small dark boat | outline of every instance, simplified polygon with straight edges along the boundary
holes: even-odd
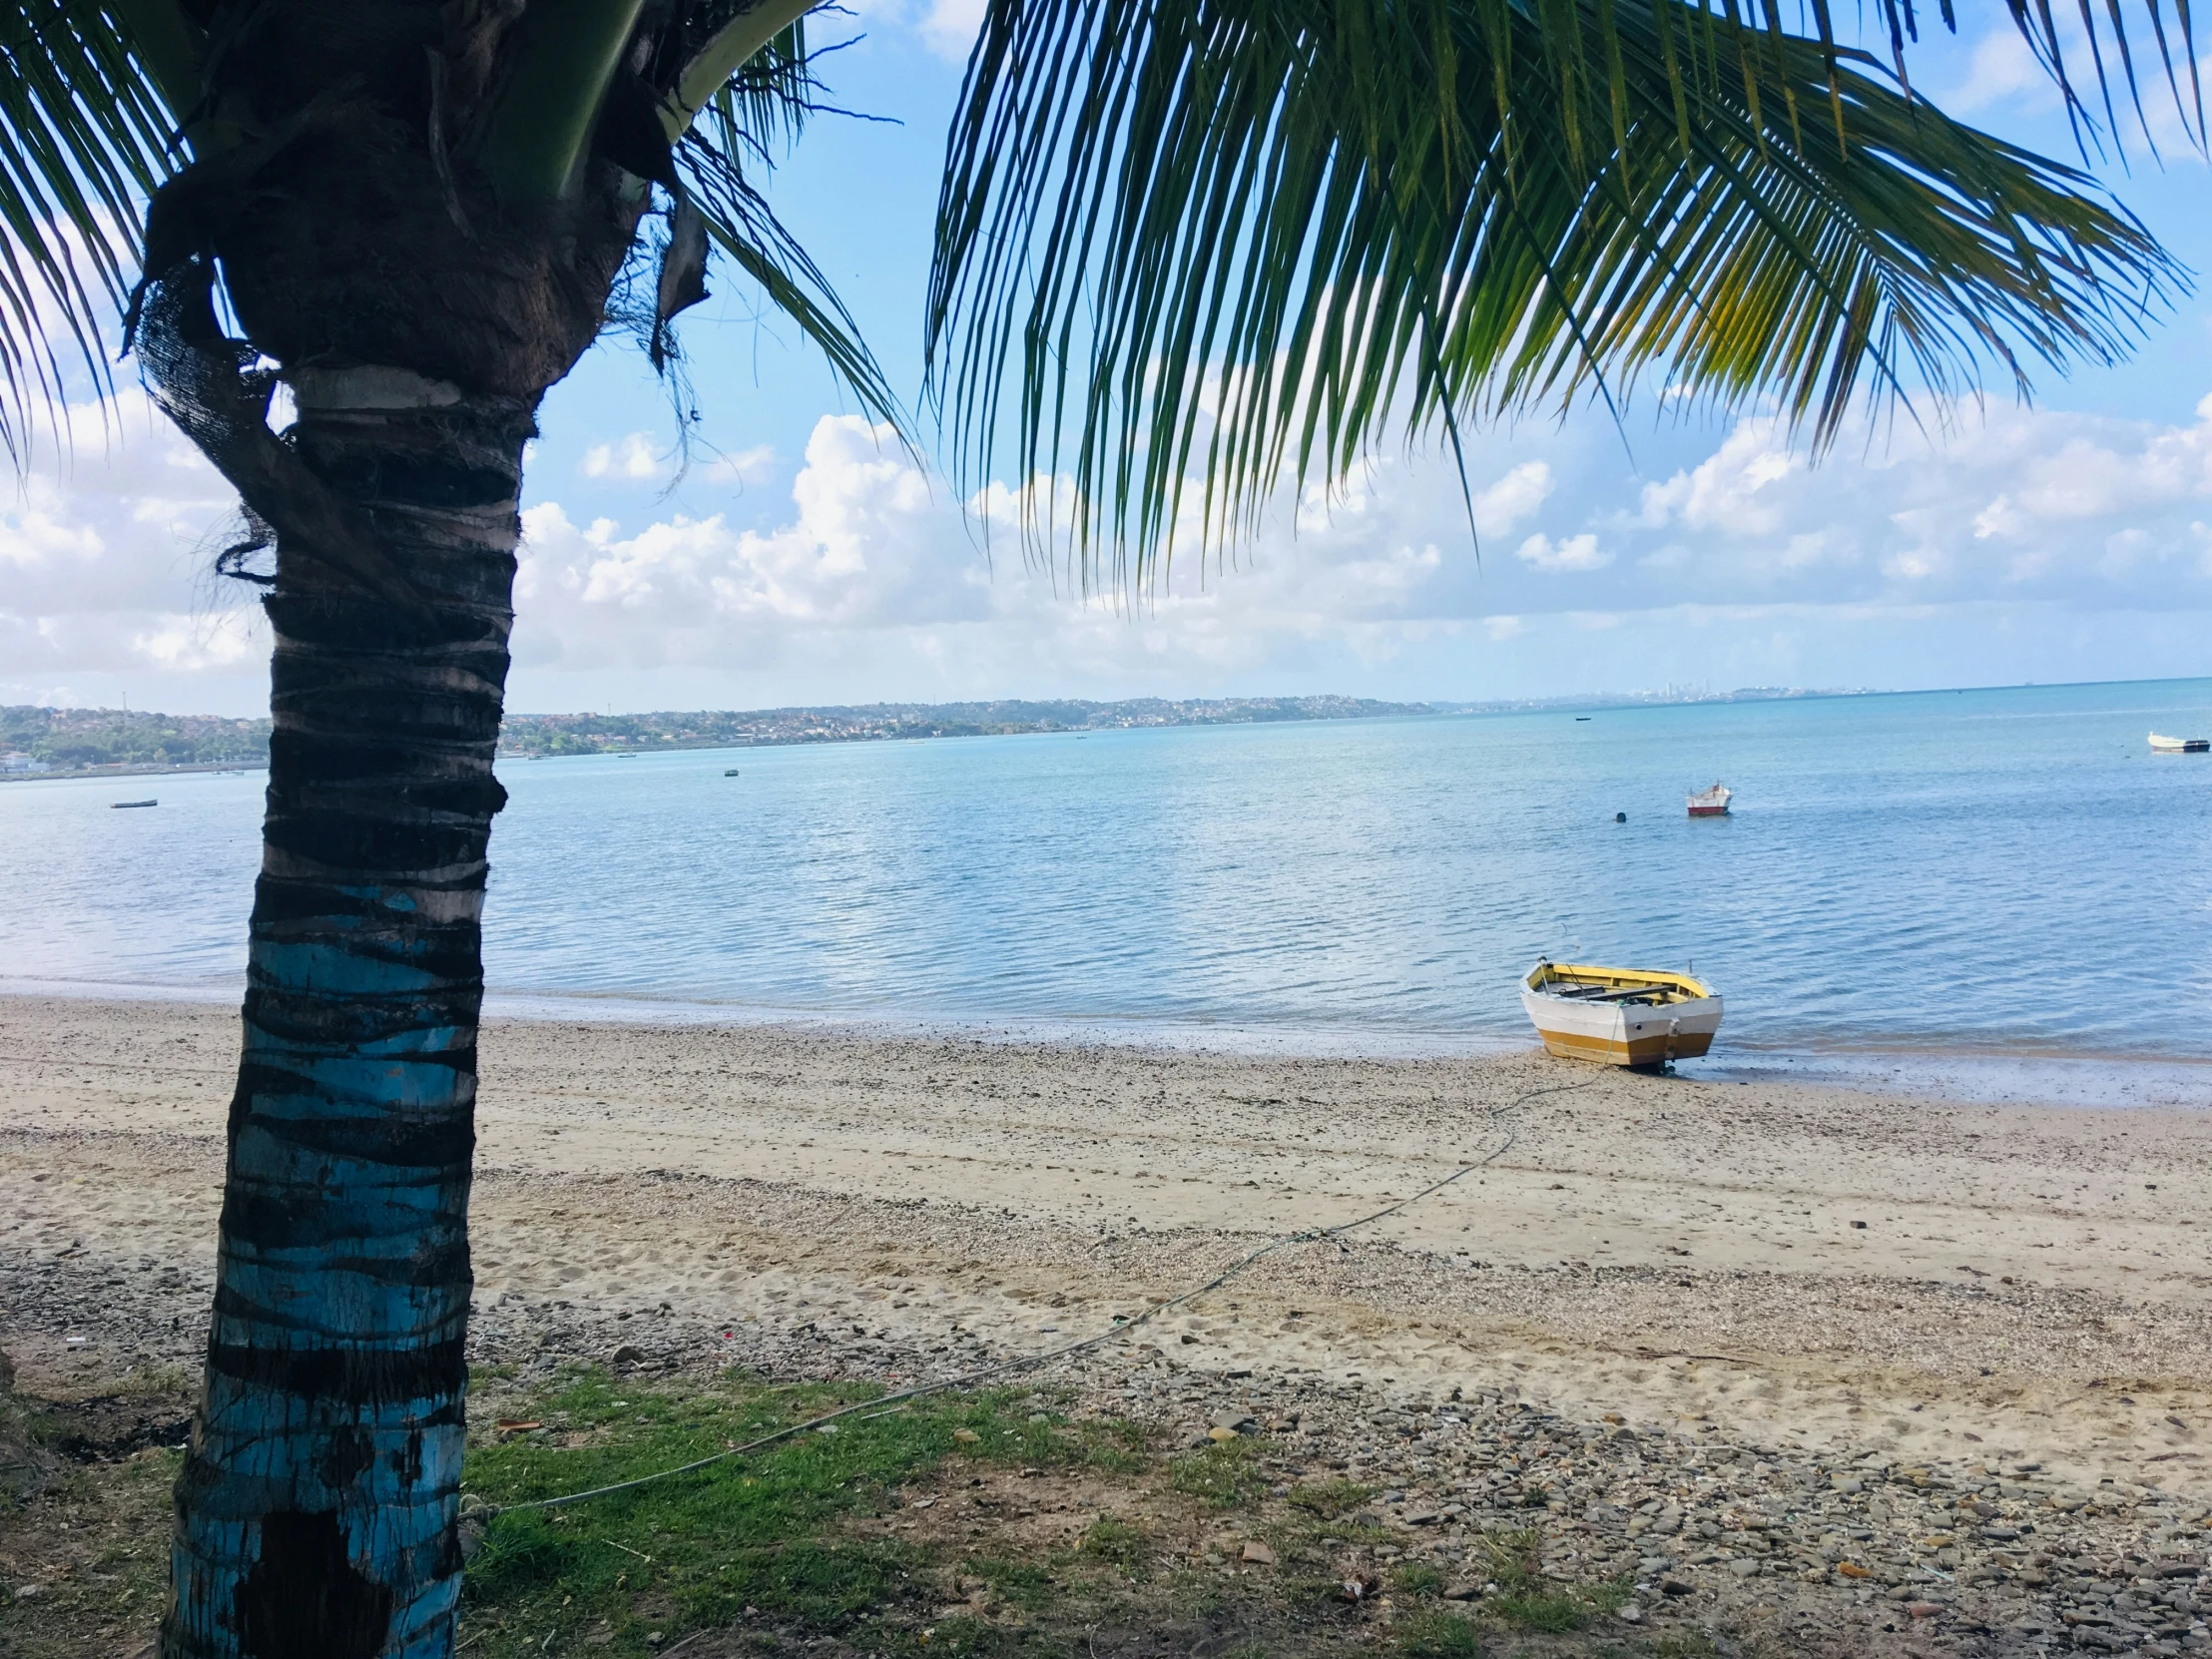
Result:
[[[727,778],[735,778],[741,776],[741,769],[727,769],[723,775]]]
[[[158,800],[152,799],[139,801],[128,801],[111,803],[111,810],[148,809],[158,807]]]

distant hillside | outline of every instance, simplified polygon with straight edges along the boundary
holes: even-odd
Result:
[[[548,755],[838,742],[1423,715],[1434,712],[1430,706],[1332,696],[1311,697],[1183,700],[1141,699],[1118,702],[1012,700],[926,705],[820,706],[769,710],[625,715],[508,715],[502,733],[502,754]]]
[[[499,753],[519,757],[1172,727],[1605,708],[1661,703],[1750,701],[1847,694],[1758,687],[1723,693],[1671,687],[1661,691],[1473,703],[1398,703],[1339,696],[1265,698],[1001,701],[797,707],[751,711],[666,712],[629,715],[506,715]],[[0,777],[266,765],[271,722],[105,710],[66,710],[0,706]]]
[[[206,716],[183,716],[104,709],[50,709],[31,706],[0,706],[0,763],[10,774],[110,770],[141,771],[196,767],[260,767],[266,765],[271,723],[267,720],[235,720]]]

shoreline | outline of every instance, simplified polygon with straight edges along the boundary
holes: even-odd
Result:
[[[485,994],[484,1022],[682,1030],[778,1030],[856,1040],[973,1042],[1019,1049],[1124,1049],[1139,1053],[1210,1055],[1228,1059],[1298,1058],[1357,1061],[1503,1060],[1541,1055],[1534,1035],[1302,1024],[1255,1024],[1121,1017],[900,1015],[609,992],[492,989]],[[2056,1050],[2009,1052],[1989,1048],[1820,1045],[1755,1047],[1723,1041],[1712,1056],[1681,1065],[1681,1076],[1718,1084],[1799,1085],[1893,1093],[1959,1104],[2212,1111],[2212,1059]],[[93,981],[0,975],[0,1003],[54,1001],[199,1007],[233,1014],[244,991],[243,974],[232,984]]]
[[[1021,1374],[1176,1448],[1249,1416],[1314,1475],[1382,1495],[1373,1528],[1398,1558],[1453,1562],[1500,1526],[1539,1540],[1547,1574],[1564,1581],[1635,1576],[1651,1617],[1795,1639],[1809,1659],[2040,1654],[2086,1620],[2133,1645],[2212,1634],[2168,1594],[2212,1539],[2212,1229],[2197,1212],[2212,1175],[2212,1113],[1974,1104],[1810,1083],[1637,1075],[1527,1054],[1384,1059],[1006,1043],[966,1035],[868,1036],[812,1027],[490,1021],[484,1025],[472,1218],[472,1439],[590,1368],[686,1398],[740,1366],[773,1382],[842,1378],[887,1386],[953,1378],[1100,1335],[1100,1346]],[[228,1005],[0,998],[0,1336],[24,1397],[108,1426],[118,1458],[177,1443],[205,1348],[239,1015]],[[78,1547],[61,1532],[0,1537],[0,1567]],[[1160,1309],[1241,1262],[1248,1268],[1209,1294]]]
[[[1259,1242],[1364,1217],[1473,1164],[1471,1175],[1353,1235],[1280,1253],[1169,1328],[1187,1362],[1492,1387],[1501,1376],[1563,1409],[1594,1402],[1825,1444],[1872,1439],[1907,1457],[1977,1443],[2092,1480],[2111,1474],[2212,1490],[2212,1458],[2194,1439],[2212,1408],[2212,1231],[2195,1212],[2212,1172],[2212,1113],[1946,1102],[1810,1084],[1641,1076],[1530,1055],[1385,1060],[1041,1046],[785,1027],[547,1026],[492,1019],[484,1029],[476,1210],[482,1304],[564,1298],[590,1309],[676,1309],[765,1331],[827,1318],[883,1275],[928,1288],[900,1318],[872,1312],[893,1344],[941,1342],[946,1328],[1032,1348],[1206,1280]],[[0,1205],[23,1220],[0,1240],[18,1270],[84,1257],[172,1266],[210,1262],[238,1025],[229,1007],[14,999],[0,1003]],[[54,1330],[32,1346],[63,1361],[73,1351]]]
[[[0,783],[65,782],[85,782],[145,777],[266,773],[268,764],[264,761],[250,764],[192,764],[160,767],[132,766],[63,771],[15,771],[0,773]]]

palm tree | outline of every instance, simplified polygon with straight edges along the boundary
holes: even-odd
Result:
[[[442,1655],[455,1629],[482,901],[510,624],[522,458],[541,399],[603,331],[628,330],[666,367],[672,318],[702,295],[711,246],[797,320],[871,411],[897,405],[823,278],[779,227],[753,182],[810,102],[800,0],[31,0],[0,26],[0,437],[21,457],[74,374],[106,386],[114,311],[155,395],[238,489],[247,529],[220,564],[268,589],[275,728],[205,1386],[178,1491],[168,1655]],[[1825,443],[1866,377],[1892,401],[1970,390],[1981,367],[2110,357],[2178,275],[2144,232],[2075,172],[1953,123],[1819,24],[1808,36],[1722,0],[993,0],[950,139],[928,312],[932,383],[967,476],[1001,454],[1072,484],[1020,491],[1024,532],[1102,578],[1140,580],[1186,541],[1233,546],[1283,479],[1331,478],[1385,432],[1461,434],[1474,419],[1627,386],[1646,370],[1725,403],[1771,394]],[[2055,69],[2058,37],[2014,8]]]

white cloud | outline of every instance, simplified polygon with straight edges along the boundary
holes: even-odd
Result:
[[[1552,572],[1575,572],[1601,569],[1612,562],[1612,554],[1600,550],[1594,533],[1585,533],[1556,541],[1541,533],[1528,537],[1516,550],[1516,557],[1537,569]]]
[[[1492,485],[1473,496],[1473,523],[1479,536],[1503,535],[1527,520],[1553,492],[1555,485],[1551,467],[1541,460],[1518,464]]]
[[[1975,43],[1965,78],[1958,86],[1936,97],[1936,106],[1956,116],[1970,115],[2024,94],[2034,95],[2034,108],[2056,107],[2058,96],[2047,71],[2036,61],[2021,32],[2008,24],[1996,24]]]
[[[964,64],[975,42],[984,16],[984,0],[931,0],[920,27],[923,38],[933,51],[950,61]]]
[[[604,442],[587,448],[579,463],[578,470],[586,478],[649,482],[672,476],[675,470],[674,456],[663,453],[649,433],[637,430],[613,442]]]
[[[152,667],[165,672],[195,673],[236,669],[256,662],[269,645],[258,608],[212,613],[176,614],[158,617],[150,625],[133,631],[129,637],[130,650]]]
[[[67,441],[60,456],[45,444],[11,495],[0,491],[0,698],[12,700],[74,671],[173,674],[185,681],[254,660],[267,645],[257,593],[211,574],[212,552],[236,511],[235,495],[199,454],[137,388],[129,388],[108,409],[75,405],[62,412]]]
[[[1641,495],[1641,523],[1652,528],[1676,522],[1697,530],[1723,528],[1736,532],[1768,532],[1778,524],[1776,494],[1761,494],[1803,468],[1803,458],[1792,449],[1779,421],[1754,419],[1740,422],[1714,455],[1687,472],[1679,472],[1663,483],[1647,485]]]
[[[708,483],[725,482],[753,483],[763,480],[773,472],[778,457],[774,445],[761,444],[733,453],[718,456],[710,463],[698,470],[698,475]]]
[[[710,657],[766,636],[798,631],[928,624],[983,614],[981,565],[958,523],[884,429],[847,415],[820,420],[793,488],[794,520],[767,533],[733,527],[723,513],[697,518],[679,514],[628,533],[611,518],[577,526],[558,502],[527,509],[517,582],[518,646],[533,661],[577,664]]]
[[[1766,418],[1740,420],[1649,480],[1624,472],[1616,433],[1598,420],[1491,446],[1471,525],[1453,467],[1389,454],[1361,467],[1334,499],[1284,500],[1226,570],[1185,544],[1169,577],[1136,603],[1079,602],[1067,572],[1027,568],[1011,544],[1013,490],[993,485],[995,567],[974,518],[891,440],[852,416],[819,420],[786,498],[742,493],[776,468],[773,451],[752,449],[691,471],[682,508],[624,492],[644,440],[609,442],[599,490],[531,506],[517,584],[518,707],[746,705],[820,698],[1340,689],[1405,696],[1487,695],[1683,679],[1881,683],[2061,677],[2169,671],[2212,596],[2212,398],[2190,419],[2168,422],[2006,409],[1936,445],[1909,433],[1870,452],[1852,432],[1816,467]],[[168,707],[206,707],[218,681],[258,687],[267,643],[251,595],[206,575],[229,492],[140,399],[123,410],[128,442],[81,444],[74,468],[40,467],[0,517],[0,696],[47,696],[100,674],[151,677]],[[1066,509],[1068,481],[1044,477],[1031,487]]]

